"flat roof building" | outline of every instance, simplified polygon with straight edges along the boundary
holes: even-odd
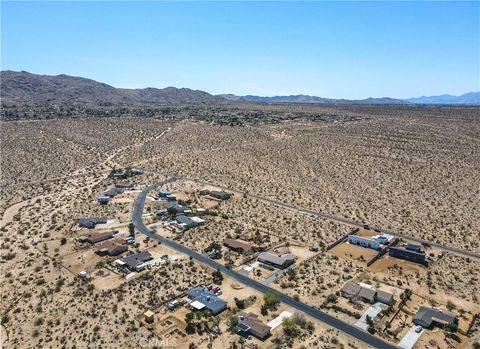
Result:
[[[414,250],[409,250],[405,248],[392,246],[393,247],[389,247],[389,256],[405,260],[412,262],[421,264],[425,265],[429,265],[426,259],[426,256],[424,252],[418,252]]]
[[[201,310],[205,308],[210,311],[212,315],[216,315],[225,310],[227,306],[227,302],[221,299],[213,293],[209,291],[202,287],[197,287],[186,291],[187,296],[192,300],[191,306],[197,310]]]
[[[203,220],[198,217],[189,217],[182,215],[180,215],[176,217],[176,219],[180,226],[181,226],[186,229],[196,227],[204,223],[204,220]]]
[[[277,267],[277,268],[284,269],[291,265],[295,263],[295,256],[291,254],[288,254],[278,255],[268,252],[264,252],[260,253],[257,259],[259,262]]]
[[[98,203],[103,204],[108,204],[110,197],[106,196],[99,196],[97,199]]]

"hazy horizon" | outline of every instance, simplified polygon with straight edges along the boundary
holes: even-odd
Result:
[[[62,74],[85,77],[120,88],[182,87],[200,90],[213,94],[255,95],[259,96],[306,95],[334,98],[355,99],[390,97],[401,99],[448,94],[456,96],[480,90],[480,41],[479,18],[480,2],[405,3],[288,3],[163,3],[48,3],[2,2],[2,70],[22,70],[37,74],[55,75]]]

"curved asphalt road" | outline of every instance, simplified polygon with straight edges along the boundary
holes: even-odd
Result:
[[[135,228],[142,233],[150,238],[160,242],[177,251],[193,258],[199,262],[208,266],[214,269],[218,269],[224,274],[260,292],[265,293],[269,292],[277,295],[280,301],[327,324],[328,325],[341,331],[375,348],[384,349],[397,349],[397,347],[386,342],[332,316],[316,309],[304,303],[295,300],[291,297],[277,291],[246,276],[226,268],[222,265],[182,245],[158,235],[157,235],[144,224],[142,217],[146,197],[149,192],[167,183],[181,178],[179,177],[173,177],[166,180],[147,187],[139,194],[135,202],[132,218]]]

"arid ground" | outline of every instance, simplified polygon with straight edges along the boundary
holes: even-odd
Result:
[[[1,256],[2,342],[9,348],[70,347],[136,347],[150,333],[133,319],[148,308],[152,298],[159,302],[192,285],[211,282],[211,271],[186,259],[143,277],[125,284],[113,275],[89,284],[79,281],[76,273],[84,267],[95,267],[99,258],[90,250],[83,252],[75,249],[74,242],[79,233],[72,228],[75,219],[87,216],[107,216],[119,230],[126,231],[136,193],[124,194],[105,206],[99,206],[95,198],[114,181],[106,177],[113,168],[138,167],[145,169],[146,174],[132,179],[136,184],[149,185],[174,174],[211,183],[400,232],[415,237],[479,253],[480,209],[480,121],[477,108],[445,107],[332,107],[263,105],[254,107],[240,106],[231,110],[231,114],[250,115],[249,122],[220,122],[232,119],[228,112],[215,112],[215,117],[165,119],[125,117],[1,122]],[[221,204],[219,210],[226,216],[190,232],[198,236],[183,237],[184,244],[199,250],[240,230],[246,234],[256,231],[272,236],[271,243],[291,239],[293,251],[311,244],[326,245],[347,232],[348,227],[239,196]],[[376,263],[369,269],[355,262],[324,254],[300,267],[302,278],[285,288],[279,282],[276,287],[287,291],[316,306],[348,279],[375,281],[375,273],[382,273],[378,280],[387,287],[398,287],[399,271]],[[468,311],[469,304],[478,304],[478,263],[448,255],[432,267],[431,274],[418,272],[411,281],[422,286],[431,277],[436,290],[420,295],[436,301],[443,294],[456,300],[457,307]],[[359,348],[363,345],[316,322],[314,330],[295,342],[294,347]],[[223,318],[222,333],[213,343],[215,348],[230,346],[237,336],[229,335]],[[173,188],[193,196],[202,186],[194,185],[190,188]],[[195,335],[191,342],[205,346],[209,338]],[[258,111],[268,112],[268,121],[255,116]],[[272,341],[258,345],[274,347]],[[158,251],[172,256],[173,251]]]

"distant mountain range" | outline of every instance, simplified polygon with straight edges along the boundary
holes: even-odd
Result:
[[[471,92],[458,96],[448,95],[448,94],[437,96],[432,96],[428,97],[424,96],[416,98],[403,99],[405,101],[410,103],[419,104],[461,104],[480,105],[480,92]]]
[[[323,104],[408,104],[408,102],[387,97],[377,98],[369,98],[361,100],[335,99],[314,96],[304,95],[277,96],[269,97],[263,97],[250,95],[242,96],[238,96],[230,94],[217,95],[231,101],[261,102],[268,103],[300,103]]]
[[[11,102],[36,103],[50,103],[73,102],[87,104],[114,105],[132,105],[148,103],[213,103],[224,102],[224,99],[201,91],[184,88],[169,87],[161,89],[154,88],[134,89],[126,89],[118,88],[86,78],[63,75],[54,76],[33,74],[26,72],[2,71],[0,76],[1,80],[1,93],[2,103]]]
[[[404,99],[396,99],[387,97],[377,98],[370,98],[359,100],[335,99],[304,95],[279,96],[265,97],[249,95],[245,96],[239,96],[231,94],[213,95],[203,91],[184,88],[169,87],[161,89],[156,88],[128,89],[118,88],[86,78],[69,76],[64,74],[55,76],[34,74],[26,72],[2,71],[0,75],[1,83],[1,97],[2,103],[56,103],[69,102],[100,105],[135,105],[155,103],[200,103],[209,104],[234,102],[268,103],[301,103],[324,104],[373,104],[380,105],[403,104],[463,104],[480,105],[480,92],[473,92],[458,96],[447,95]]]

